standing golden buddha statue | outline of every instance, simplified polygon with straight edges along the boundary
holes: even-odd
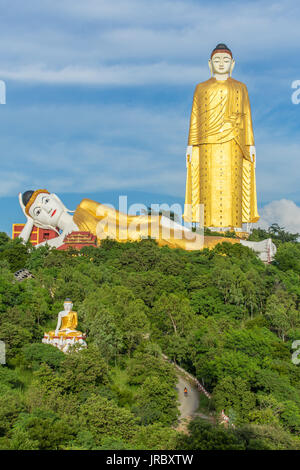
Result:
[[[186,221],[200,223],[200,205],[204,205],[204,227],[241,230],[243,223],[253,223],[258,221],[255,175],[255,162],[256,156],[249,99],[246,85],[232,78],[231,74],[235,64],[231,50],[224,44],[218,44],[212,53],[209,62],[212,78],[197,85],[194,94],[190,125],[188,144],[186,155],[187,161],[187,174],[185,208],[184,217]]]

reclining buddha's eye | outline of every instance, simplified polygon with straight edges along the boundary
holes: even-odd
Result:
[[[41,209],[38,207],[33,210],[35,211],[33,211],[35,216],[37,216],[41,213]]]

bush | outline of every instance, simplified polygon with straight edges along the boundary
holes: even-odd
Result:
[[[49,365],[53,370],[59,369],[60,366],[65,357],[64,353],[59,350],[51,345],[40,343],[35,343],[24,346],[22,350],[24,358],[24,365],[28,368],[35,370],[39,368],[42,363]]]

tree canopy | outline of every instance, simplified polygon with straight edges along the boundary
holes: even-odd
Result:
[[[297,234],[290,234],[274,224],[267,233],[277,242],[278,249],[274,262],[268,265],[261,262],[252,250],[239,244],[223,243],[210,250],[191,252],[159,246],[152,240],[123,243],[105,239],[99,247],[86,247],[79,252],[27,246],[0,234],[0,340],[5,342],[7,363],[0,366],[0,449],[300,449],[300,368],[292,362],[292,342],[300,338],[300,251]],[[176,430],[178,420],[177,379],[174,367],[162,359],[162,352],[198,378],[212,395],[210,410],[215,418],[215,426],[199,418],[191,422],[188,435]],[[78,329],[86,333],[88,348],[65,355],[53,347],[41,343],[44,332],[55,329],[57,316],[66,297],[71,297],[79,320]],[[34,276],[19,283],[13,276],[16,269],[28,268]],[[217,424],[221,409],[225,412],[234,426],[225,427]],[[258,239],[267,234],[258,228],[250,237]]]

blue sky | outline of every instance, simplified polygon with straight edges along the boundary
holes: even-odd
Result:
[[[209,78],[207,62],[210,52],[218,42],[225,42],[231,49],[236,60],[235,78],[247,84],[251,102],[257,151],[257,182],[259,206],[268,205],[268,217],[281,223],[282,199],[289,201],[290,219],[283,221],[289,228],[300,231],[300,173],[299,156],[300,134],[299,129],[300,105],[291,103],[292,82],[300,79],[299,55],[300,35],[300,4],[295,0],[268,1],[124,0],[25,0],[0,0],[1,22],[0,63],[0,79],[5,81],[7,89],[6,104],[0,106],[1,162],[0,210],[2,215],[1,230],[8,230],[11,222],[24,220],[17,201],[17,192],[44,187],[75,204],[90,193],[101,202],[116,201],[116,195],[128,193],[144,202],[163,200],[183,201],[185,186],[185,151],[193,92],[196,84]]]

